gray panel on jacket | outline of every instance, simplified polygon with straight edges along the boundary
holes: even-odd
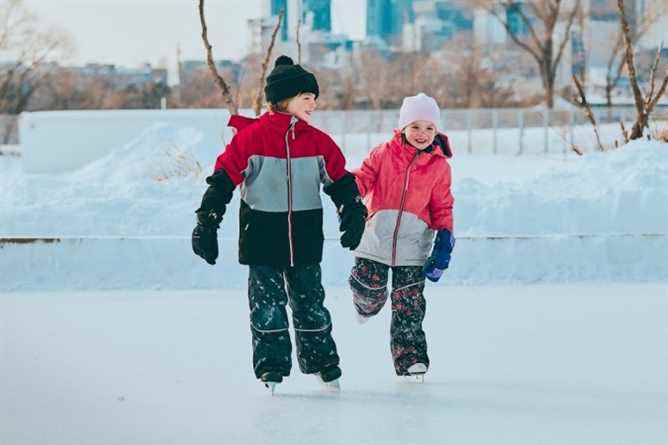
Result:
[[[246,176],[241,189],[241,197],[252,209],[270,212],[288,212],[288,182],[287,159],[255,155],[250,158]],[[291,159],[293,200],[292,207],[294,211],[321,209],[322,205],[320,195],[321,173],[319,160],[320,156],[295,158]]]

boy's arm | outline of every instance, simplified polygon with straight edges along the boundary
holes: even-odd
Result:
[[[218,157],[214,169],[214,173],[205,179],[209,186],[204,194],[201,205],[196,211],[199,223],[205,225],[218,225],[222,219],[226,209],[226,205],[231,201],[234,189],[242,182],[248,166],[248,158],[239,142],[239,136],[235,135],[232,140]]]

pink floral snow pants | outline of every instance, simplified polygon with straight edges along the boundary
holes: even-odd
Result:
[[[423,294],[424,286],[424,277],[420,266],[396,266],[392,268],[392,282],[391,305],[392,310],[391,329],[391,351],[397,375],[406,375],[409,367],[418,362],[429,366],[429,361],[425,334],[422,328],[426,307],[426,302]],[[369,317],[376,315],[386,303],[388,296],[388,274],[390,266],[372,260],[356,257],[349,281],[353,294],[353,303],[360,316]]]

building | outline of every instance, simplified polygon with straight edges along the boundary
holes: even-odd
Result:
[[[403,24],[402,47],[403,51],[412,51],[431,52],[439,50],[445,43],[461,33],[473,33],[474,15],[472,8],[461,7],[461,3],[445,0],[414,0],[412,4],[411,20],[406,20]]]
[[[101,79],[109,83],[115,89],[124,89],[132,86],[137,87],[148,85],[158,84],[167,85],[168,79],[168,73],[166,68],[154,68],[149,64],[145,64],[139,68],[131,68],[121,67],[111,64],[105,64],[89,63],[82,67],[73,68],[74,71],[83,77]]]
[[[262,17],[248,21],[248,25],[251,36],[250,53],[263,54],[270,43],[272,34],[277,22],[280,10],[284,9],[285,14],[281,27],[281,33],[274,46],[274,54],[287,54],[298,60],[297,30],[299,27],[299,39],[301,47],[301,62],[306,63],[328,60],[339,60],[338,56],[332,58],[325,55],[328,50],[335,51],[344,50],[350,46],[345,36],[336,36],[332,34],[331,5],[331,0],[264,0],[262,6]]]
[[[405,23],[412,23],[414,19],[413,6],[414,0],[367,0],[366,21],[366,34],[367,38],[372,40],[375,38],[379,39],[392,46],[400,46],[402,41],[403,29]]]
[[[313,31],[319,31],[329,33],[332,31],[331,18],[331,0],[302,0],[302,23],[308,23]]]

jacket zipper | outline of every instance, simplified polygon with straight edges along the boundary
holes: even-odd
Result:
[[[290,267],[294,267],[294,251],[292,231],[292,181],[291,158],[289,140],[289,135],[292,131],[292,138],[295,139],[294,128],[298,120],[293,116],[291,120],[289,128],[285,134],[285,138],[287,161],[288,204],[288,231],[289,243]]]
[[[401,218],[403,213],[405,204],[405,200],[408,188],[410,171],[413,164],[419,155],[420,151],[416,150],[416,152],[410,162],[406,171],[400,204],[399,212],[398,214],[394,232],[393,236],[392,251],[392,260],[391,265],[394,266],[396,265],[396,260],[398,237],[401,222]]]

